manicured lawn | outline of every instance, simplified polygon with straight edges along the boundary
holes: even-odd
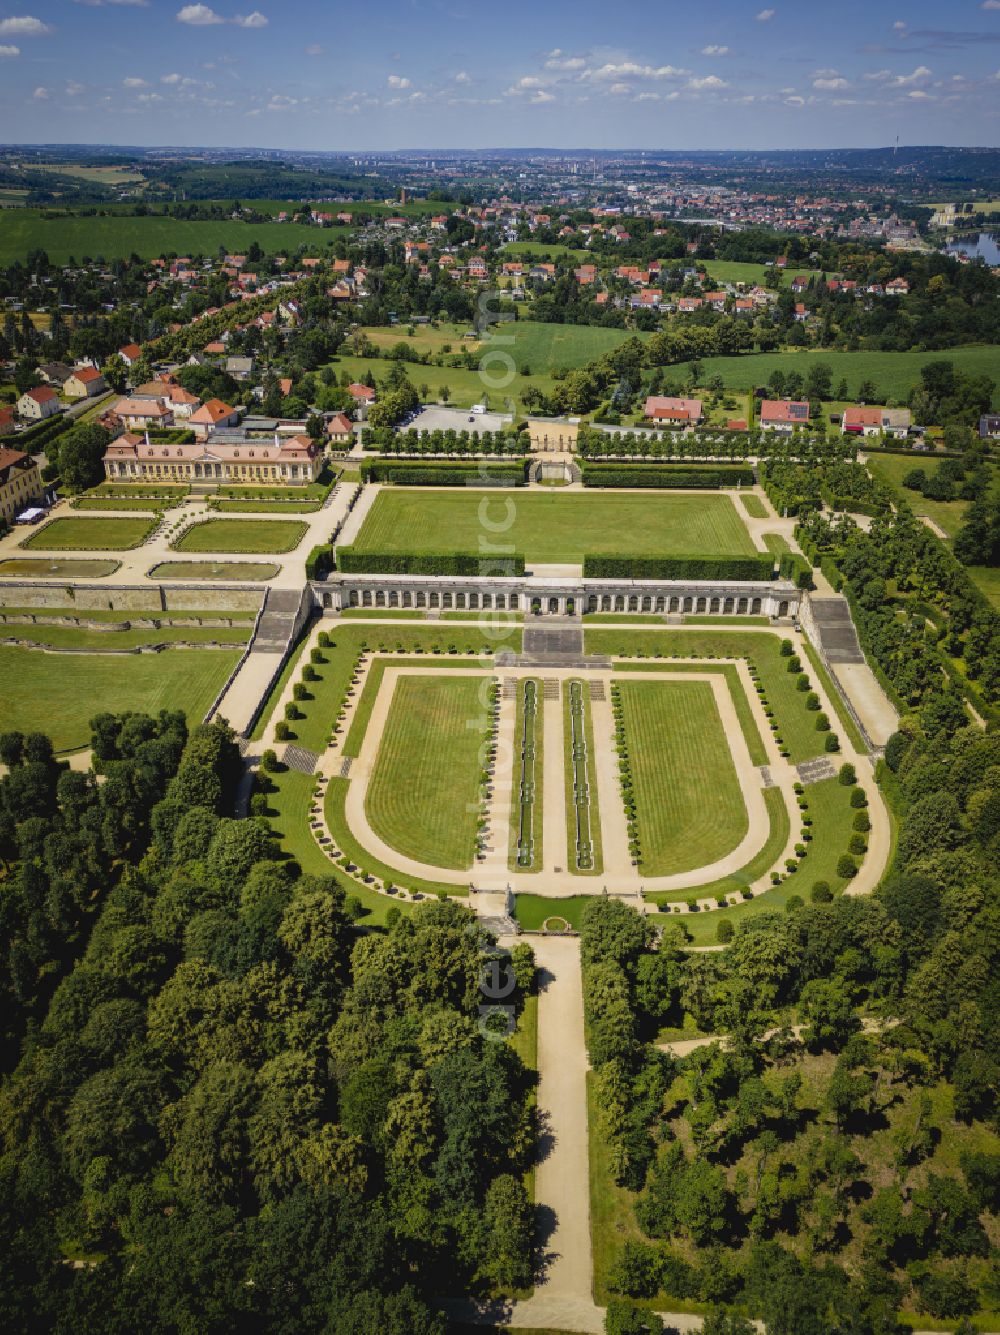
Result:
[[[153,530],[156,521],[146,518],[81,518],[61,516],[43,525],[20,544],[24,549],[61,550],[124,550],[138,547]]]
[[[704,659],[745,657],[758,669],[768,705],[773,708],[779,731],[793,763],[816,757],[824,752],[824,735],[815,730],[815,715],[805,708],[805,694],[795,688],[795,675],[787,672],[787,660],[780,656],[780,636],[770,633],[740,628],[696,631],[614,629],[601,627],[585,630],[585,652],[620,658],[625,656]]]
[[[190,727],[200,722],[238,659],[239,650],[177,649],[154,655],[60,655],[32,649],[0,646],[0,678],[5,684],[0,696],[0,730],[42,731],[50,735],[57,750],[76,749],[90,744],[90,719],[100,712],[133,710],[154,714],[161,709],[184,709]]]
[[[139,628],[109,632],[78,627],[46,624],[13,624],[0,622],[0,639],[19,639],[57,648],[99,652],[121,651],[147,645],[157,645],[171,642],[245,644],[249,633],[249,627],[193,627],[164,626],[158,629]]]
[[[150,498],[138,498],[106,496],[102,497],[82,496],[72,502],[73,509],[81,511],[115,511],[158,512],[165,508],[164,501]]]
[[[670,874],[711,863],[736,847],[748,829],[747,809],[710,684],[703,682],[654,682],[623,679],[619,685],[636,800],[643,873],[652,876]]]
[[[540,930],[548,918],[563,918],[574,928],[578,930],[580,926],[583,912],[593,895],[582,895],[560,898],[526,894],[518,894],[515,903],[515,916],[524,930]]]
[[[783,535],[776,533],[764,533],[763,539],[768,552],[779,559],[783,554],[792,552],[791,546]]]
[[[771,285],[776,278],[780,278],[782,286],[788,286],[794,277],[801,275],[809,276],[818,273],[805,266],[801,267],[788,266],[786,270],[778,270],[774,266],[768,267],[761,263],[715,260],[705,260],[705,267],[710,277],[719,282],[740,283],[751,285]]]
[[[1000,610],[1000,567],[983,567],[975,566],[968,568],[968,572],[973,581],[996,609]]]
[[[279,572],[280,566],[270,562],[227,562],[165,561],[154,566],[148,573],[154,579],[174,580],[181,579],[220,581],[258,581],[271,579]]]
[[[483,540],[508,542],[530,562],[581,563],[585,554],[676,556],[694,554],[719,555],[751,555],[755,549],[729,495],[633,494],[599,495],[555,493],[498,493],[463,489],[456,492],[387,487],[380,492],[355,541],[355,550],[385,552],[477,552]],[[480,509],[485,500],[490,527],[486,529]],[[510,527],[496,532],[509,514]]]
[[[106,577],[119,568],[120,562],[112,560],[72,559],[13,558],[0,562],[0,576],[27,578],[61,578],[67,580],[83,580]]]
[[[768,757],[736,663],[720,662],[709,665],[702,663],[669,662],[670,673],[704,673],[708,666],[713,673],[719,673],[726,679],[753,765],[767,765]],[[631,664],[619,662],[613,664],[616,672],[640,671],[648,669],[648,664]]]
[[[740,500],[744,508],[749,515],[754,518],[767,518],[770,512],[761,497],[753,493],[740,493]]]
[[[473,867],[482,762],[480,751],[486,732],[480,678],[442,677],[400,677],[397,682],[366,796],[366,810],[373,829],[392,847],[404,855],[438,866],[457,869]]]
[[[289,552],[298,546],[308,527],[304,522],[287,520],[235,520],[212,519],[192,524],[172,546],[178,551],[202,553],[206,552],[279,554]]]
[[[295,500],[251,500],[226,499],[215,501],[211,508],[221,513],[254,513],[275,515],[314,512],[321,507],[323,501],[303,499]]]

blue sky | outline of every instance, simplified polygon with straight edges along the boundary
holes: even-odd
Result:
[[[1000,0],[866,0],[770,0],[618,0],[506,0],[386,0],[349,4],[294,0],[231,0],[183,5],[171,0],[14,0],[30,8],[7,9],[0,2],[0,135],[8,141],[256,146],[326,149],[539,146],[616,148],[787,148],[911,143],[1000,144]]]

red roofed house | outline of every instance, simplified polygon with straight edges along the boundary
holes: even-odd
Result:
[[[357,402],[370,403],[374,401],[376,396],[375,390],[366,385],[358,383],[353,383],[346,387],[348,391]]]
[[[344,444],[353,443],[354,437],[353,423],[344,413],[337,413],[327,422],[326,431],[328,439],[333,443]]]
[[[17,401],[17,409],[20,416],[25,419],[36,420],[42,420],[56,414],[60,411],[60,403],[59,398],[55,391],[47,386],[39,386],[24,392]]]
[[[13,407],[9,406],[0,407],[0,435],[4,435],[12,433],[15,429],[15,411]]]
[[[882,428],[882,409],[878,407],[861,407],[853,406],[845,409],[842,419],[842,432],[847,433],[869,435],[880,433]]]
[[[644,415],[646,419],[657,421],[696,422],[700,421],[703,412],[701,400],[662,396],[648,396],[645,402]]]
[[[790,434],[796,426],[804,426],[808,424],[809,414],[809,403],[805,401],[795,401],[781,400],[777,401],[763,400],[760,406],[759,421],[760,429]]]
[[[206,439],[214,429],[235,426],[239,423],[241,411],[239,407],[233,408],[218,399],[210,399],[194,412],[189,419],[190,425],[200,440]]]
[[[171,427],[174,421],[172,409],[161,399],[151,398],[121,398],[114,406],[112,410],[114,414],[128,430],[144,429],[150,427]]]
[[[81,398],[94,397],[107,391],[108,387],[103,375],[95,368],[91,366],[84,366],[76,369],[64,384],[63,391],[68,397]]]
[[[142,354],[141,348],[137,345],[133,343],[125,346],[119,349],[119,355],[126,364],[130,366],[140,359]]]
[[[909,284],[907,279],[903,277],[896,277],[886,283],[885,288],[886,295],[905,295],[909,293]]]

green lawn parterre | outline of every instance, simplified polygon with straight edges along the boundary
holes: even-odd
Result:
[[[90,745],[90,719],[99,712],[131,710],[155,715],[160,709],[184,709],[190,727],[199,724],[239,658],[240,649],[174,649],[157,654],[115,656],[82,654],[70,656],[21,647],[0,646],[0,678],[5,684],[0,696],[0,730],[41,731],[50,735],[57,751],[76,749]]]
[[[263,520],[251,519],[210,519],[192,524],[172,545],[174,549],[181,552],[214,553],[280,554],[290,552],[298,546],[309,527],[302,521],[274,519]]]
[[[458,870],[471,869],[474,859],[484,741],[487,735],[487,715],[482,702],[483,678],[441,676],[403,676],[397,680],[366,795],[366,813],[374,831],[400,854],[434,865]]]
[[[115,572],[122,565],[119,561],[111,560],[60,558],[12,558],[0,562],[0,577],[7,576],[17,578],[47,578],[69,580],[103,578]]]
[[[181,579],[216,581],[263,581],[271,579],[279,573],[280,566],[272,562],[232,561],[161,561],[147,572],[149,578],[170,580]]]
[[[142,517],[130,518],[87,518],[71,516],[60,516],[42,525],[20,543],[21,548],[31,550],[97,550],[108,551],[133,549],[142,544],[156,526],[156,520]]]
[[[544,831],[544,707],[542,681],[538,678],[528,678],[518,681],[511,759],[512,768],[508,865],[511,870],[526,872],[539,871],[543,865]],[[519,863],[520,837],[524,838],[523,861]]]
[[[602,833],[596,771],[597,764],[589,690],[583,682],[565,682],[562,694],[565,794],[564,798],[567,841],[568,870],[580,875],[599,875],[603,870]],[[581,836],[590,843],[591,855],[590,865],[582,865],[577,853],[577,822],[574,797],[574,779],[576,775],[581,785],[586,782],[589,789],[589,801],[580,803]],[[572,717],[575,702],[587,750],[574,756],[573,747]],[[574,688],[583,688],[578,694]]]
[[[428,552],[478,552],[484,541],[510,543],[511,551],[523,554],[530,563],[582,563],[585,554],[668,556],[697,555],[752,555],[755,551],[745,525],[728,495],[683,495],[656,492],[592,495],[575,493],[497,492],[463,488],[452,492],[412,488],[385,488],[381,490],[354,543],[354,550],[395,553]]]
[[[748,817],[741,787],[710,684],[698,681],[642,681],[623,679],[617,683],[623,710],[629,764],[634,784],[643,873],[652,876],[667,875],[712,863],[732,851],[748,831]]]

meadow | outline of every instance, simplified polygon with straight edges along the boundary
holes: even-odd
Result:
[[[651,876],[672,874],[712,863],[733,850],[748,831],[747,809],[710,683],[701,681],[679,682],[627,681],[619,682],[630,768],[634,783],[643,873]]]
[[[0,646],[0,673],[5,685],[0,697],[0,730],[41,731],[50,735],[57,751],[78,749],[90,745],[90,721],[98,712],[131,710],[155,715],[161,709],[184,709],[190,727],[199,724],[240,656],[240,649],[170,649],[158,654],[113,655],[80,653],[71,656],[27,648]]]
[[[479,753],[486,727],[468,727],[468,720],[483,719],[480,679],[473,677],[402,676],[397,680],[366,796],[366,811],[374,831],[399,853],[436,866],[458,869],[471,868],[474,856],[481,760]]]
[[[481,538],[487,535],[480,514],[481,502],[488,496],[491,516],[496,523],[504,505],[513,505],[513,520],[502,536],[515,552],[536,563],[582,563],[585,554],[676,556],[692,554],[751,555],[755,549],[730,497],[723,495],[683,495],[655,492],[639,494],[520,493],[501,499],[495,494],[466,489],[457,492],[384,488],[379,494],[354,544],[355,551],[402,553],[479,551]]]

